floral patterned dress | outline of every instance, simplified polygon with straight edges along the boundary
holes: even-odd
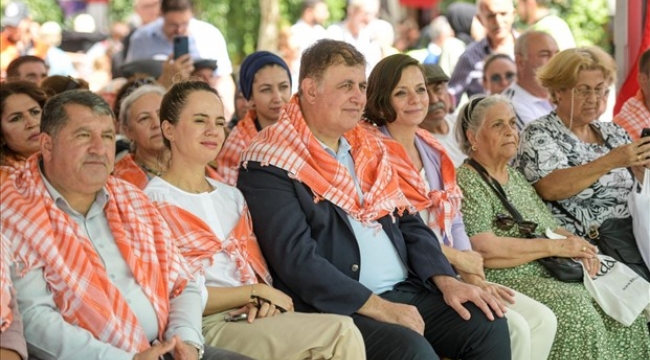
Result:
[[[610,149],[604,144],[602,145],[582,142],[572,133],[567,128],[554,111],[546,116],[532,122],[520,134],[520,144],[515,164],[530,183],[534,183],[556,170],[582,165],[593,161],[608,153]],[[590,226],[599,227],[607,218],[623,218],[629,216],[627,199],[633,185],[632,176],[626,168],[617,168],[604,175],[589,187],[568,198],[557,202],[582,223],[577,223],[559,210],[556,206],[551,206],[551,210],[564,228],[580,236],[586,237]],[[613,149],[632,141],[623,128],[613,123],[594,122],[592,125]]]
[[[556,280],[537,262],[533,262],[509,268],[495,269],[486,269],[486,275],[489,280],[512,288],[548,306],[557,315],[558,329],[549,359],[554,360],[580,359],[599,360],[626,359],[650,359],[650,338],[645,320],[641,317],[629,327],[625,327],[605,314],[591,297],[582,283],[567,283]],[[465,166],[461,166],[457,173],[457,181],[464,194],[462,212],[467,232],[470,237],[480,233],[491,232],[498,236],[520,237],[516,226],[507,231],[497,229],[493,222],[497,214],[508,214],[493,190],[485,183],[477,172]],[[503,187],[509,199],[525,220],[533,221],[539,224],[538,228],[541,232],[546,228],[554,229],[558,227],[557,222],[531,186],[520,173],[513,168],[508,168],[509,180]]]

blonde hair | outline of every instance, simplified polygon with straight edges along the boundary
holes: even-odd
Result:
[[[573,88],[577,84],[580,71],[599,70],[603,73],[608,85],[615,81],[616,71],[616,65],[612,57],[600,48],[590,46],[567,49],[562,51],[551,58],[548,63],[541,67],[537,73],[537,78],[540,84],[548,90],[551,96],[551,101],[557,105],[556,91],[560,91]]]

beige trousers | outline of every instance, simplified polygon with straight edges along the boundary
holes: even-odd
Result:
[[[206,344],[229,350],[260,360],[292,360],[315,359],[350,360],[362,360],[366,358],[363,338],[351,318],[337,315],[287,312],[270,318],[256,319],[251,325],[247,321],[233,322],[225,322],[224,317],[230,310],[203,317],[203,333]]]
[[[515,304],[508,304],[508,310],[505,315],[508,321],[509,330],[511,342],[512,360],[547,360],[555,337],[557,326],[557,320],[553,312],[543,304],[521,293],[515,291]]]

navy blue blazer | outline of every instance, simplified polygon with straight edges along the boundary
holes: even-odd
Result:
[[[249,162],[246,169],[240,168],[237,186],[244,195],[252,217],[254,230],[273,277],[275,287],[292,297],[296,311],[309,312],[322,312],[351,315],[365,304],[372,292],[358,281],[361,266],[359,248],[346,213],[340,208],[326,200],[315,203],[313,192],[305,184],[290,178],[285,170],[272,166],[262,166],[256,162]],[[392,242],[409,272],[408,281],[418,283],[434,291],[438,291],[431,280],[433,275],[444,275],[455,276],[453,269],[444,255],[434,234],[424,223],[419,215],[405,215],[401,216],[395,215],[394,219],[387,215],[378,220]]]

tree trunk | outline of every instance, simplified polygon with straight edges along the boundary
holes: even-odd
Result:
[[[279,31],[278,26],[280,19],[279,0],[259,0],[260,12],[261,16],[260,21],[259,33],[257,45],[257,50],[265,50],[273,52],[278,52],[278,41]]]

